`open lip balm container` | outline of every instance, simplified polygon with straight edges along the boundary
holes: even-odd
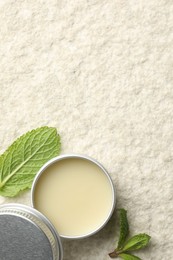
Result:
[[[37,174],[34,180],[31,193],[32,199],[32,206],[43,214],[49,219],[56,229],[60,236],[60,237],[70,239],[75,239],[87,237],[94,234],[104,227],[110,218],[114,210],[115,204],[115,190],[111,179],[108,173],[102,165],[92,158],[83,155],[71,154],[56,157],[46,163]]]

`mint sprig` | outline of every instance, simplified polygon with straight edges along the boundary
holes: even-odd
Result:
[[[120,257],[124,260],[142,260],[138,257],[130,254],[121,253],[123,254],[119,254],[119,258]]]
[[[132,237],[126,241],[127,237],[129,233],[129,226],[127,216],[127,211],[124,209],[119,209],[119,215],[120,229],[120,233],[117,248],[111,253],[108,255],[112,258],[120,257],[121,258],[124,260],[141,260],[140,258],[136,256],[129,253],[129,252],[138,250],[143,248],[147,246],[151,238],[149,235],[145,234],[139,234]]]
[[[16,140],[0,157],[0,195],[7,197],[13,197],[17,195],[21,191],[30,188],[33,180],[36,174],[41,167],[50,159],[58,155],[60,151],[61,146],[60,141],[60,137],[57,132],[55,128],[44,126],[46,127],[41,127],[26,133]]]
[[[120,234],[118,244],[118,248],[120,249],[122,248],[129,233],[129,226],[127,218],[127,211],[124,209],[120,209],[119,212],[120,229]]]
[[[123,248],[123,252],[128,251],[132,251],[141,249],[147,246],[149,242],[150,238],[150,236],[146,234],[140,234],[136,235],[129,239],[126,243]]]

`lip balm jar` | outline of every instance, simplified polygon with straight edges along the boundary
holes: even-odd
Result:
[[[97,161],[87,156],[75,154],[69,154],[56,157],[46,163],[40,170],[36,176],[32,186],[31,194],[32,206],[46,216],[53,224],[62,238],[75,239],[87,237],[94,234],[104,227],[112,215],[115,205],[115,190],[111,179],[105,168]]]

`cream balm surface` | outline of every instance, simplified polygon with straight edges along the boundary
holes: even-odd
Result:
[[[66,157],[56,161],[45,169],[39,177],[36,182],[34,189],[33,201],[34,207],[48,217],[62,237],[77,237],[86,236],[98,229],[103,225],[110,215],[114,201],[114,192],[110,178],[107,175],[102,168],[95,163],[87,159],[75,157],[70,158]]]

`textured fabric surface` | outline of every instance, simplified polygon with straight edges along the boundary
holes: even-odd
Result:
[[[0,145],[2,153],[14,139],[28,130],[44,125],[48,125],[57,127],[62,138],[62,153],[72,152],[86,154],[95,158],[105,166],[111,175],[117,190],[117,207],[125,207],[128,211],[131,233],[146,232],[152,236],[152,241],[149,248],[137,253],[142,259],[153,260],[172,260],[173,188],[173,77],[172,71],[173,59],[172,55],[173,37],[172,31],[173,23],[173,0],[86,0],[17,0],[0,0]],[[64,241],[64,260],[109,260],[107,253],[114,249],[117,233],[114,216],[107,226],[95,236],[87,239],[75,241]],[[18,202],[30,205],[30,192],[26,192],[13,199],[0,198],[0,203]]]

